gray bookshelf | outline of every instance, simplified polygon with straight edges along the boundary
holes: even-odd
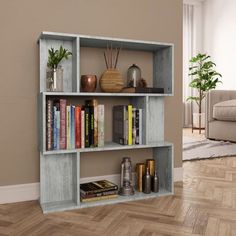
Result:
[[[173,193],[173,144],[164,140],[164,97],[173,96],[173,60],[174,44],[125,39],[121,39],[101,37],[95,37],[83,35],[58,33],[46,32],[42,32],[39,38],[40,72],[40,91],[38,101],[38,114],[40,165],[40,203],[44,213],[96,206],[149,198],[169,195]],[[143,109],[143,145],[122,146],[111,141],[105,143],[104,147],[78,149],[46,151],[46,98],[54,98],[69,98],[76,99],[101,98],[106,99],[112,103],[113,100],[120,98],[126,99],[128,103]],[[80,172],[81,166],[80,158],[84,153],[93,152],[104,152],[105,156],[107,151],[134,150],[151,149],[155,160],[160,180],[160,191],[157,193],[145,194],[137,192],[134,196],[125,197],[121,196],[115,199],[85,203],[80,203]],[[142,94],[122,93],[103,93],[101,92],[89,93],[80,92],[80,47],[101,48],[106,48],[107,43],[112,43],[113,47],[122,46],[123,50],[145,51],[153,54],[153,76],[152,81],[153,87],[164,87],[164,94]],[[64,69],[64,92],[46,92],[46,70],[49,47],[58,47],[61,45],[73,52],[71,60],[64,61],[62,65]],[[113,127],[105,127],[108,129]]]

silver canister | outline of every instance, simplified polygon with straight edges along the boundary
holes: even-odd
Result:
[[[159,192],[159,178],[157,174],[157,170],[156,172],[155,170],[154,175],[152,178],[152,192],[156,193]]]
[[[141,69],[136,65],[134,64],[128,68],[127,75],[127,87],[137,87],[137,84],[138,82],[141,78]]]
[[[146,171],[146,172],[144,176],[143,177],[143,193],[150,194],[151,192],[151,180],[152,182],[151,176],[149,172],[149,168],[147,166]]]

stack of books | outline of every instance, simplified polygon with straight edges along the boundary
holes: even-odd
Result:
[[[142,143],[142,109],[138,109],[134,107],[131,105],[121,105],[119,106],[114,106],[113,109],[113,141],[122,145],[141,145]]]
[[[118,197],[118,186],[115,184],[107,180],[101,180],[99,181],[92,182],[81,184],[80,185],[80,194],[81,202],[87,202],[103,200],[114,198]]]
[[[94,147],[99,147],[104,146],[104,105],[98,104],[97,100],[86,100],[84,106],[76,105],[67,105],[67,99],[48,99],[46,107],[46,149],[49,150],[70,149],[74,149]]]

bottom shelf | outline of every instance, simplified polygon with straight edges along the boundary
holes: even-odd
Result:
[[[131,196],[119,196],[116,198],[99,201],[80,203],[80,205],[78,205],[74,202],[72,200],[66,201],[62,201],[45,203],[41,204],[43,212],[44,213],[48,213],[52,212],[69,210],[83,208],[112,204],[126,202],[131,201],[140,200],[157,197],[162,196],[172,195],[172,192],[162,189],[157,193],[153,193],[147,194],[140,192],[135,192],[135,194]]]

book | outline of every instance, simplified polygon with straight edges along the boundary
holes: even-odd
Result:
[[[139,144],[139,109],[136,109],[135,114],[136,112],[135,117],[135,121],[136,133],[135,144]]]
[[[53,106],[53,149],[56,150],[57,148],[57,128],[56,130],[57,126],[57,107],[55,106]]]
[[[119,197],[118,196],[117,194],[113,195],[109,195],[97,197],[89,198],[81,198],[81,202],[88,202],[97,201],[110,199],[115,198]]]
[[[85,148],[85,114],[84,110],[81,110],[81,148]]]
[[[80,106],[76,106],[75,109],[75,148],[81,148],[81,108]]]
[[[139,110],[139,144],[142,145],[143,144],[142,139],[142,111],[144,110],[140,109]]]
[[[104,105],[99,104],[98,107],[98,147],[100,147],[104,146],[105,134],[105,129],[104,125],[105,119],[105,109]]]
[[[90,121],[89,128],[89,145],[90,147],[94,147],[94,108],[93,106],[89,106],[89,123]]]
[[[60,110],[57,110],[56,113],[56,123],[57,121],[56,126],[56,150],[59,150],[60,148]]]
[[[124,93],[162,93],[163,95],[164,91],[164,88],[147,87],[126,87],[124,88],[123,88],[121,92]]]
[[[89,195],[103,192],[108,191],[114,190],[118,190],[118,186],[115,184],[107,180],[98,180],[100,181],[96,181],[87,183],[80,184],[80,192],[84,195]]]
[[[135,145],[136,143],[136,108],[133,107],[132,110],[132,145]]]
[[[67,139],[66,137],[67,143],[66,148],[69,149],[71,149],[71,127],[70,129],[71,123],[71,108],[70,106],[66,106],[66,111],[67,111],[66,115],[67,119],[66,125],[67,135]]]
[[[60,106],[60,149],[66,149],[66,101],[65,99],[61,99],[59,100]]]
[[[84,199],[97,197],[111,195],[116,195],[118,194],[118,190],[112,190],[108,191],[103,191],[105,192],[91,194],[85,195],[81,193],[80,192],[80,197]]]
[[[90,120],[90,108],[85,106],[84,108],[85,118],[85,148],[91,147],[90,146],[90,141],[89,137],[90,123],[91,125]]]
[[[53,100],[49,99],[48,98],[46,105],[47,103],[46,112],[46,150],[53,150]]]
[[[132,137],[132,105],[128,105],[128,145],[132,145],[132,140],[133,142]]]
[[[70,141],[71,149],[75,149],[75,106],[70,106],[71,110],[71,117],[70,130],[71,128],[70,135]]]
[[[126,138],[126,106],[120,105],[113,107],[113,142],[119,143],[119,144],[123,145],[127,145]]]

